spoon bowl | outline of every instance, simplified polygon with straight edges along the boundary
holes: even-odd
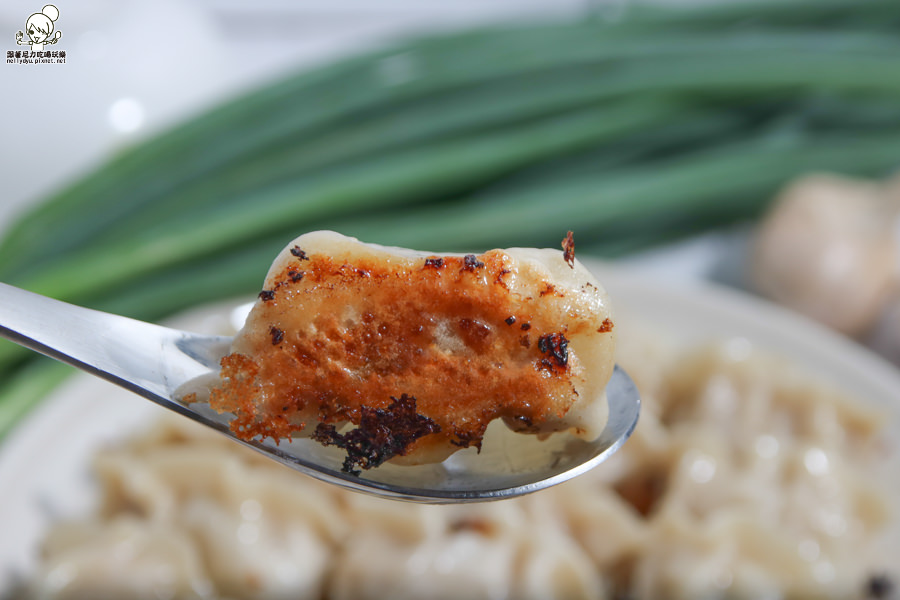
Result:
[[[185,402],[181,399],[191,383],[205,380],[218,371],[220,359],[230,351],[231,337],[194,334],[72,305],[0,283],[0,336],[116,384],[209,427],[284,464],[306,474],[347,489],[393,499],[430,503],[452,503],[497,500],[531,493],[562,482],[591,469],[611,456],[629,437],[637,423],[641,402],[634,384],[624,371],[617,366],[606,390],[610,413],[605,429],[597,439],[589,442],[564,434],[555,434],[544,440],[512,432],[496,422],[489,427],[480,454],[473,447],[457,452],[442,463],[417,466],[382,465],[357,476],[342,472],[343,451],[305,439],[277,443],[270,440],[242,441],[229,431],[229,415],[216,413],[203,402]]]

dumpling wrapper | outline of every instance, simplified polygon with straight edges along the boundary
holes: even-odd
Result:
[[[262,293],[224,360],[219,384],[212,391],[209,404],[218,411],[234,413],[231,428],[242,439],[308,436],[349,449],[345,470],[374,467],[386,460],[404,464],[439,462],[460,448],[480,445],[487,425],[498,418],[516,432],[540,434],[568,431],[587,440],[599,437],[609,414],[604,390],[614,368],[614,333],[608,298],[601,286],[583,264],[557,250],[516,248],[475,255],[440,255],[363,243],[327,230],[300,235],[278,255],[267,275]]]

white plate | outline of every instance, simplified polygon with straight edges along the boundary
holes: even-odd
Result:
[[[0,448],[0,592],[13,582],[15,573],[25,572],[34,565],[43,533],[54,519],[88,511],[93,495],[90,468],[91,457],[99,446],[121,439],[150,422],[164,409],[100,380],[84,375],[71,379],[26,419]],[[690,344],[731,339],[739,347],[748,343],[761,350],[786,357],[824,381],[829,381],[857,397],[899,407],[900,373],[885,361],[856,345],[808,321],[742,293],[706,285],[674,286],[626,275],[606,265],[590,263],[612,296],[617,310],[620,335],[627,334],[628,323],[636,318],[659,327],[676,341]],[[227,319],[229,310],[221,306],[179,318],[177,326],[198,331],[216,332]],[[894,424],[900,432],[900,409]]]

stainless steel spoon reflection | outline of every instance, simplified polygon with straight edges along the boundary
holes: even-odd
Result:
[[[631,379],[618,365],[606,390],[609,404],[609,420],[601,436],[590,443],[565,434],[556,434],[541,442],[534,436],[514,434],[501,425],[489,429],[480,455],[472,448],[458,452],[441,464],[418,466],[399,466],[386,464],[355,477],[341,471],[343,452],[306,439],[277,444],[268,440],[246,442],[233,436],[228,427],[229,416],[214,412],[202,403],[184,403],[177,399],[184,384],[218,371],[220,359],[229,351],[231,337],[199,335],[75,306],[0,283],[0,336],[109,381],[216,430],[300,472],[338,486],[391,499],[431,503],[457,503],[504,499],[531,493],[568,480],[600,464],[620,448],[636,427],[640,409],[640,397]]]

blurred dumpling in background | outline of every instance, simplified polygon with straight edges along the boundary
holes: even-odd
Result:
[[[781,360],[724,346],[693,348],[670,344],[659,332],[626,322],[616,358],[638,382],[644,403],[641,420],[630,442],[602,467],[549,490],[518,499],[478,505],[436,506],[404,504],[346,492],[301,475],[176,416],[122,445],[103,450],[96,462],[103,499],[94,516],[56,526],[45,542],[43,564],[30,583],[31,597],[53,599],[112,598],[242,598],[340,600],[367,598],[491,598],[578,599],[819,598],[838,600],[870,598],[869,589],[889,589],[898,574],[894,560],[900,547],[899,493],[890,471],[898,458],[896,442],[885,437],[883,413],[823,387]]]
[[[756,289],[773,299],[848,335],[859,336],[869,332],[897,288],[900,263],[900,179],[883,183],[823,174],[802,177],[785,188],[760,226],[752,258],[751,280]]]

